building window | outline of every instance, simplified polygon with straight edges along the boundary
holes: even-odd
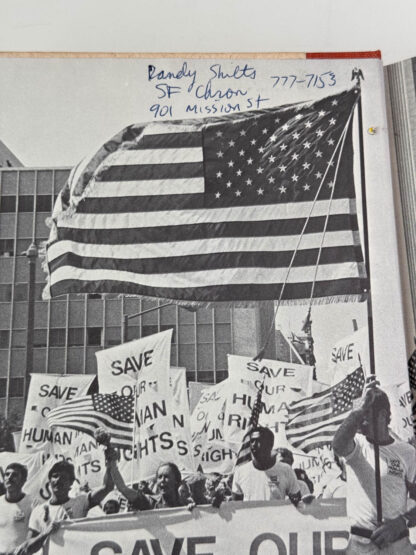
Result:
[[[87,328],[87,345],[90,346],[101,346],[102,328],[95,327],[93,328]]]
[[[46,347],[47,343],[47,329],[35,329],[34,332],[34,336],[33,343],[34,347]]]
[[[140,338],[140,334],[141,330],[140,331],[140,326],[137,326],[129,325],[127,331],[127,341],[128,341]]]
[[[71,346],[83,346],[84,344],[84,328],[69,328],[68,331],[68,345]]]
[[[49,330],[49,342],[50,346],[65,346],[65,328],[54,328]]]
[[[15,213],[16,211],[16,197],[14,196],[2,196],[0,200],[0,212],[3,213]]]
[[[145,337],[154,334],[158,333],[158,326],[156,325],[146,325],[142,326],[142,337]]]
[[[25,330],[13,330],[12,339],[12,347],[21,348],[26,346],[27,335],[27,331]]]
[[[10,257],[14,256],[14,240],[12,239],[0,239],[0,256],[5,257]]]
[[[176,343],[176,327],[177,326],[165,324],[167,325],[160,325],[160,332],[165,331],[170,329],[174,330],[172,332],[172,343]]]
[[[0,330],[0,348],[3,349],[7,349],[9,346],[9,340],[10,334],[9,330]]]
[[[39,212],[45,212],[50,213],[52,209],[52,199],[51,195],[37,195],[36,198],[36,211]]]
[[[7,392],[7,378],[0,378],[0,398],[6,398]]]
[[[42,294],[44,289],[46,285],[43,281],[42,283],[35,283],[34,288],[34,297],[35,301],[41,301],[42,299]]]
[[[17,301],[26,301],[28,297],[27,298],[28,288],[28,284],[26,283],[21,283],[19,284],[15,284],[14,293],[14,300]]]
[[[98,293],[88,293],[87,296],[88,299],[101,299],[102,297],[102,295]]]
[[[121,329],[118,327],[108,327],[105,331],[105,339],[106,345],[110,346],[115,345],[119,345],[121,342]]]
[[[18,212],[33,212],[34,202],[34,197],[31,195],[22,195],[18,197]]]
[[[12,288],[11,284],[0,284],[0,302],[10,302],[11,300]]]
[[[24,396],[24,378],[10,378],[9,391],[9,393],[10,397],[19,398]]]
[[[28,238],[26,239],[18,239],[17,242],[16,255],[19,256],[25,256],[28,249],[32,241],[32,240]]]

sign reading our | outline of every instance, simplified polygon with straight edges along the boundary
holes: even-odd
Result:
[[[95,376],[89,375],[82,375],[40,374],[32,373],[22,431],[19,451],[23,453],[30,453],[40,448],[50,453],[55,445],[70,447],[76,432],[66,429],[57,429],[51,430],[48,426],[46,417],[50,410],[76,397],[86,395]]]

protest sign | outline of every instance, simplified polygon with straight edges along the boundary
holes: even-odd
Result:
[[[415,420],[416,410],[412,393],[409,386],[409,382],[403,382],[405,383],[384,386],[383,389],[388,396],[390,401],[391,416],[390,429],[401,439],[405,441],[414,438],[416,422]]]
[[[189,409],[186,388],[186,369],[171,367],[169,371],[169,406],[171,407],[168,420],[158,420],[150,427],[141,427],[136,430],[135,453],[133,462],[133,450],[123,449],[120,464],[120,470],[126,479],[135,481],[152,479],[157,468],[163,463],[172,462],[176,464],[183,474],[196,472],[193,458]]]
[[[100,393],[115,393],[126,396],[133,395],[136,386],[138,390],[135,448],[121,450],[120,470],[126,480],[133,481],[152,479],[157,468],[162,462],[174,462],[184,472],[194,472],[191,444],[189,408],[186,391],[186,368],[170,368],[170,345],[172,329],[156,334],[96,353],[97,357],[99,389]],[[119,371],[122,366],[127,371]]]
[[[142,380],[148,378],[154,383],[160,372],[168,371],[170,364],[170,349],[172,333],[172,328],[165,331],[96,352],[97,366],[97,374],[100,393],[115,393],[126,396],[132,395],[136,384],[139,392],[139,385]],[[166,392],[164,382],[158,385],[158,390]]]
[[[49,555],[61,555],[72,553],[87,553],[91,555],[108,555],[112,554],[137,555],[169,553],[227,555],[231,553],[246,553],[252,555],[263,555],[267,553],[298,555],[331,555],[344,552],[349,534],[344,500],[332,499],[315,502],[301,510],[297,509],[289,502],[265,502],[223,503],[219,510],[209,507],[198,507],[191,512],[184,509],[168,509],[90,519],[82,519],[69,524],[64,523],[58,531],[50,536]]]
[[[115,392],[121,395],[129,396],[136,393],[136,420],[138,428],[148,428],[154,425],[156,421],[171,419],[171,397],[169,379],[170,356],[172,329],[165,331],[107,349],[96,352],[98,381],[100,393],[111,393]]]
[[[86,394],[94,378],[94,375],[80,375],[42,374],[32,373],[22,431],[19,451],[23,453],[30,453],[36,450],[42,450],[46,452],[52,452],[55,445],[63,447],[69,447],[75,434],[72,430],[64,429],[49,430],[46,417],[50,410],[59,406],[67,401]]]
[[[210,388],[214,384],[210,384],[201,382],[195,382],[189,381],[188,384],[189,403],[191,415],[193,413],[194,409],[198,403],[204,390]]]
[[[96,440],[91,436],[75,430],[72,443],[69,447],[63,447],[55,446],[55,457],[59,454],[72,462],[75,468],[75,473],[81,487],[87,485],[91,489],[102,485],[105,468],[105,459],[103,447],[97,444]]]
[[[223,474],[231,473],[236,453],[235,448],[231,449],[229,444],[224,441],[223,428],[225,401],[230,383],[229,379],[212,386],[209,386],[203,390],[201,396],[192,413],[191,422],[193,453],[197,465],[201,466],[204,472],[219,472]]]
[[[370,371],[369,347],[368,338],[368,327],[362,327],[352,334],[343,338],[334,345],[331,351],[326,371],[322,372],[321,378],[331,386],[339,382],[350,373],[361,366],[367,375]]]
[[[227,391],[223,430],[225,442],[240,443],[248,425],[258,390],[263,384],[262,409],[259,420],[260,424],[271,428],[277,432],[278,424],[286,421],[288,405],[294,401],[311,394],[313,371],[312,366],[273,360],[254,361],[252,358],[234,355],[228,355],[228,361],[229,379],[234,386]]]
[[[189,405],[187,393],[186,378],[186,368],[170,367],[170,378],[172,395],[173,411],[173,429],[177,445],[183,445],[184,449],[178,452],[178,458],[180,471],[195,472],[194,458],[192,452],[192,440]]]

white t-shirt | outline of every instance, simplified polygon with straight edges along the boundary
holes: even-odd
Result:
[[[357,434],[354,439],[355,447],[351,454],[345,457],[347,476],[347,513],[351,524],[373,530],[377,524],[374,460],[374,447],[363,435]],[[414,481],[416,476],[416,450],[410,445],[399,440],[394,440],[391,444],[380,446],[380,466],[383,519],[394,519],[407,510],[407,489],[405,480]]]
[[[48,502],[40,504],[33,509],[29,522],[29,528],[34,531],[40,533],[44,532],[48,526],[53,521],[58,521],[70,519],[84,518],[87,514],[90,507],[89,500],[89,496],[86,494],[81,494],[73,498],[70,498],[67,502],[61,505],[55,505]]]
[[[6,496],[2,495],[0,498],[0,553],[11,552],[25,540],[27,535],[29,519],[31,513],[32,499],[27,494],[18,502],[11,502],[7,501]]]
[[[288,464],[276,461],[272,467],[266,470],[259,470],[255,468],[252,461],[237,467],[234,475],[232,487],[232,492],[244,496],[244,501],[255,501],[283,499],[288,495],[299,493],[299,487],[296,475],[292,469]]]

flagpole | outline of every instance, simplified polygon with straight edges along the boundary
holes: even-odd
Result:
[[[368,286],[367,291],[367,312],[369,341],[370,375],[375,376],[374,334],[373,323],[372,304],[370,282],[370,269],[369,246],[366,193],[363,130],[363,124],[360,81],[363,76],[361,70],[354,68],[352,75],[352,79],[356,78],[356,84],[359,96],[357,105],[359,143],[360,168],[363,222],[363,231],[365,262]],[[376,418],[377,416],[374,411],[372,415],[374,431],[374,452],[375,470],[376,504],[377,520],[380,525],[383,519],[382,512],[381,482],[380,469],[380,454],[377,433]]]
[[[133,390],[134,399],[133,408],[133,427],[132,444],[132,448],[131,471],[131,487],[133,487],[134,478],[134,474],[135,452],[135,448],[136,426],[136,414],[137,392],[137,386],[135,383]]]

